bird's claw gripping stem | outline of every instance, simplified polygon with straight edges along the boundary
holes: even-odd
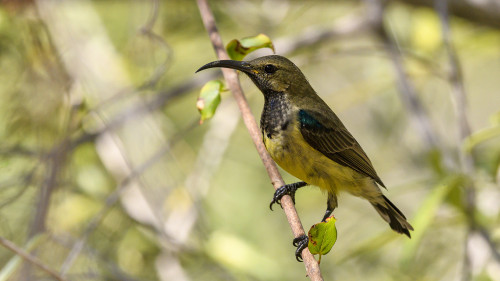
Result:
[[[303,262],[302,255],[302,251],[306,248],[308,247],[308,236],[306,235],[302,235],[294,239],[293,240],[293,245],[297,248],[295,252],[295,256],[298,262]]]
[[[295,205],[295,192],[296,192],[298,188],[299,188],[304,186],[308,184],[304,182],[298,182],[290,184],[284,185],[277,189],[274,194],[273,199],[270,204],[270,209],[273,210],[272,208],[273,204],[277,203],[281,208],[281,198],[286,195],[292,196],[291,197],[293,202]]]

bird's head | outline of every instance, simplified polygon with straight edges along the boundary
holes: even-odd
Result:
[[[207,64],[198,69],[197,72],[205,69],[217,67],[229,68],[239,70],[248,75],[256,85],[265,95],[271,92],[294,92],[298,93],[305,92],[299,88],[306,87],[310,87],[305,77],[296,65],[286,58],[278,55],[271,55],[262,57],[249,61],[243,61],[225,60],[215,61]]]

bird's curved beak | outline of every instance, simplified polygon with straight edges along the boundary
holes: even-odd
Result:
[[[244,61],[226,60],[220,60],[218,61],[214,61],[207,64],[199,68],[196,72],[196,73],[203,70],[210,68],[220,67],[223,68],[229,68],[239,70],[243,72],[248,74],[252,74],[252,69],[250,63]]]

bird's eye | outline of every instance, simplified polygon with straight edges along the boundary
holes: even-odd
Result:
[[[271,64],[267,64],[269,65],[265,65],[264,70],[266,73],[271,74],[275,72],[276,72],[277,68],[273,65]]]

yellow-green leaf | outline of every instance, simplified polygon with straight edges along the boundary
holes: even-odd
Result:
[[[313,225],[309,231],[308,236],[309,240],[308,247],[310,251],[313,255],[319,254],[319,263],[321,260],[321,255],[325,255],[331,250],[335,243],[337,239],[337,230],[335,224],[336,220],[332,215],[325,220],[325,222],[321,222]]]
[[[500,126],[496,125],[498,126],[489,127],[489,128],[482,129],[474,133],[467,137],[464,141],[463,147],[465,151],[465,152],[469,153],[478,145],[493,138],[500,136]]]
[[[210,119],[214,115],[217,108],[221,100],[220,94],[223,89],[223,83],[218,80],[213,80],[206,83],[202,88],[198,97],[196,105],[201,115],[200,124],[202,124],[205,120]]]
[[[263,48],[270,48],[275,52],[273,44],[271,40],[268,36],[263,34],[258,35],[253,37],[247,37],[240,40],[235,39],[229,42],[226,47],[229,57],[233,60],[241,60],[248,54],[258,49]]]

